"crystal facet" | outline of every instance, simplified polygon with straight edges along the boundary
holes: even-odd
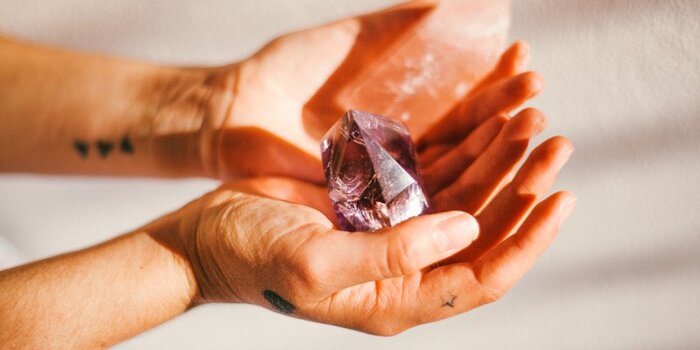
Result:
[[[342,229],[350,231],[371,231],[397,224],[412,217],[418,216],[427,210],[428,202],[417,169],[415,148],[406,127],[400,122],[381,116],[354,110],[350,110],[326,133],[321,144],[323,164],[330,198]]]

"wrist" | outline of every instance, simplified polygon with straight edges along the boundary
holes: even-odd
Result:
[[[241,243],[240,239],[231,240],[230,236],[235,234],[233,230],[237,224],[234,220],[239,216],[236,212],[237,203],[246,200],[244,195],[236,191],[220,189],[205,195],[197,200],[190,203],[176,212],[158,221],[160,240],[164,241],[176,251],[177,255],[186,258],[187,268],[191,272],[195,287],[195,292],[191,301],[191,306],[212,302],[226,302],[230,303],[243,302],[240,292],[245,285],[246,278],[240,278],[235,285],[230,285],[224,277],[233,271],[240,271],[240,267],[244,265],[235,253],[237,245]]]
[[[219,145],[221,132],[232,106],[237,74],[237,65],[214,68],[166,68],[154,76],[147,85],[148,94],[152,96],[148,112],[149,120],[147,128],[148,148],[164,176],[192,176],[219,177]]]
[[[143,232],[149,236],[151,241],[157,243],[159,254],[153,254],[160,257],[164,271],[170,271],[174,278],[173,289],[179,304],[188,309],[194,306],[199,298],[199,287],[190,250],[191,245],[190,234],[197,226],[191,220],[187,220],[188,216],[184,209],[165,216],[145,226],[137,232]]]

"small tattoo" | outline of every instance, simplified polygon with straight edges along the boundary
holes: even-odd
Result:
[[[76,150],[80,155],[83,158],[87,158],[89,153],[89,145],[87,142],[80,140],[75,140],[73,144],[73,145]]]
[[[97,147],[100,154],[103,158],[106,158],[110,152],[111,152],[114,147],[113,143],[108,141],[98,140],[97,143]]]
[[[444,307],[446,306],[452,308],[454,308],[455,304],[455,301],[457,297],[456,295],[451,295],[450,293],[450,299],[446,301],[443,301],[443,302],[442,306]]]
[[[129,154],[133,154],[134,152],[134,148],[133,144],[128,136],[124,136],[121,140],[120,144],[120,148],[122,152],[122,153]]]
[[[296,308],[295,306],[280,296],[276,293],[270,290],[264,290],[263,293],[264,298],[271,304],[273,308],[282,313],[287,314],[291,314],[295,312]]]

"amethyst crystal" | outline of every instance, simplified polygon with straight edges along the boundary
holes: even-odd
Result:
[[[385,117],[355,110],[350,110],[326,133],[321,144],[323,165],[330,198],[342,229],[350,231],[371,231],[394,225],[423,213],[429,207],[417,169],[415,148],[406,127],[401,123]]]

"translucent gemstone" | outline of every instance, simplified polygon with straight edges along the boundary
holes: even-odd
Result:
[[[452,109],[457,102],[463,100],[475,85],[493,68],[507,40],[509,24],[510,0],[444,0],[426,2],[391,10],[380,20],[371,16],[361,21],[356,45],[351,49],[346,60],[305,107],[305,120],[307,130],[317,127],[319,137],[337,120],[337,116],[351,108],[367,111],[391,117],[404,122],[415,140],[424,135],[430,127]]]
[[[417,169],[415,148],[408,131],[402,123],[382,116],[354,110],[350,110],[327,132],[321,143],[322,157],[329,194],[341,228],[350,231],[371,231],[394,225],[423,213],[429,206]]]

